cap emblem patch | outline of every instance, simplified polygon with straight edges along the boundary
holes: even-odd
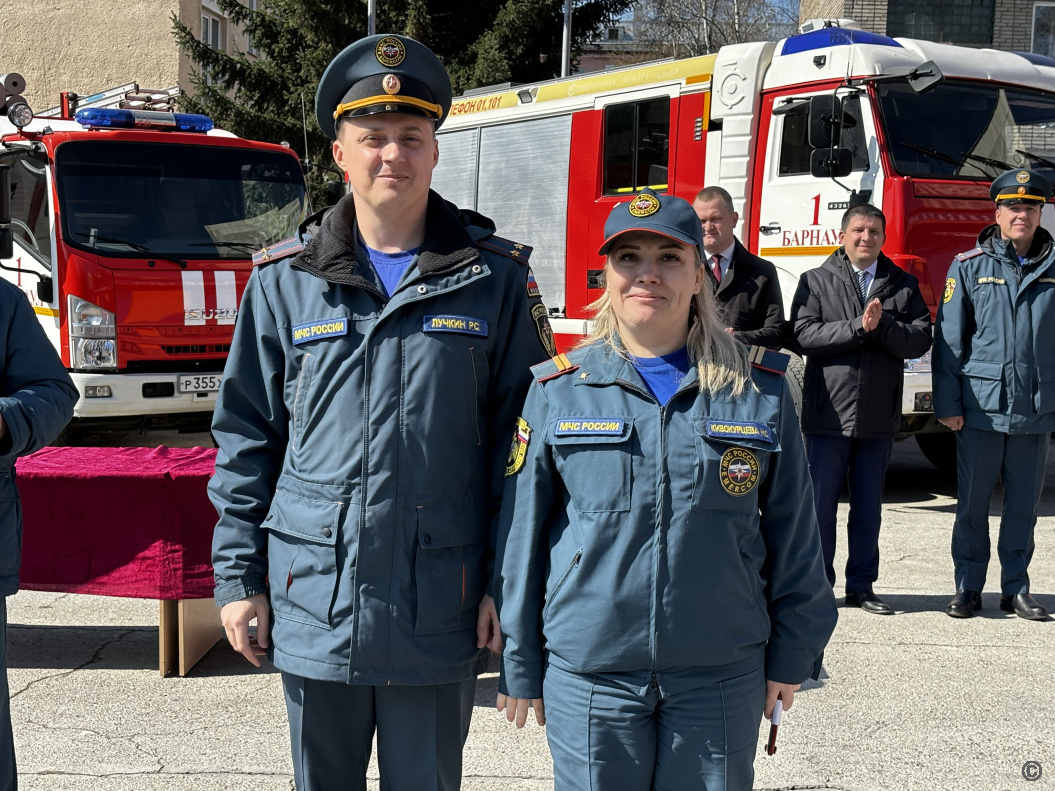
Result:
[[[387,74],[382,81],[382,86],[385,92],[390,95],[398,94],[401,87],[401,83],[398,77],[394,74]]]
[[[1024,184],[1028,182],[1030,177],[1028,171],[1019,171],[1016,175],[1016,179],[1020,184]]]
[[[382,65],[391,68],[397,66],[403,62],[406,53],[405,48],[401,41],[397,38],[392,36],[387,36],[379,41],[376,47],[375,52],[376,58]]]
[[[1025,195],[1026,193],[1026,188],[1022,186],[1019,186],[1017,190],[1017,194],[1021,195]]]
[[[660,208],[660,203],[657,197],[647,194],[641,194],[631,201],[629,207],[629,211],[632,216],[640,218],[649,216],[657,212]]]

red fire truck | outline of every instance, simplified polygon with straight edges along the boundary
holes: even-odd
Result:
[[[0,245],[1,274],[25,291],[46,331],[71,373],[80,393],[68,439],[94,431],[160,428],[207,430],[254,251],[292,235],[304,214],[306,190],[299,160],[288,147],[244,140],[214,128],[208,117],[157,110],[157,96],[132,88],[115,107],[66,93],[55,117],[35,117],[22,100],[19,75],[3,75],[8,101],[0,106],[0,170],[6,170],[8,207],[0,200],[0,226],[7,220],[7,243]]]
[[[844,20],[841,26],[809,22],[804,33],[778,41],[733,45],[707,56],[646,64],[547,82],[487,90],[457,98],[440,133],[440,159],[433,186],[448,199],[493,217],[501,233],[535,248],[531,262],[560,346],[567,348],[587,330],[587,305],[600,295],[597,278],[604,262],[596,253],[610,208],[646,186],[691,200],[704,185],[721,185],[731,193],[742,220],[736,232],[750,250],[776,264],[787,308],[801,272],[819,265],[838,245],[840,216],[853,201],[866,201],[882,208],[888,218],[886,254],[919,279],[925,299],[935,312],[953,254],[973,247],[976,234],[994,219],[987,187],[994,176],[1007,168],[1028,166],[1055,177],[1055,60],[1034,55],[965,48],[871,34]],[[932,417],[929,357],[906,362],[903,434],[915,434],[922,449],[939,467],[948,464],[955,445]],[[1052,206],[1044,209],[1044,225],[1055,228]]]

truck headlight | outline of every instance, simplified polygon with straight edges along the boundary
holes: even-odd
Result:
[[[116,368],[118,364],[116,346],[116,324],[115,315],[94,304],[73,295],[68,295],[68,321],[72,367],[84,369],[107,368]]]
[[[117,359],[115,342],[111,340],[84,338],[71,339],[71,355],[73,368],[117,368]]]

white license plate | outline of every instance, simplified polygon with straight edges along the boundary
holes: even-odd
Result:
[[[184,393],[190,392],[194,393],[211,392],[215,392],[219,390],[222,374],[212,374],[208,375],[183,375],[178,378],[178,386],[179,392]]]

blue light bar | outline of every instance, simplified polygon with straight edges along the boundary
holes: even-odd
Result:
[[[781,51],[781,55],[787,55],[840,45],[865,44],[894,47],[902,47],[897,41],[885,36],[861,30],[830,27],[816,30],[803,34],[787,38]]]
[[[175,113],[140,110],[100,108],[78,110],[75,115],[75,120],[83,126],[94,128],[127,129],[149,129],[161,131],[174,131],[196,133],[204,133],[214,128],[214,124],[208,116],[197,114]]]

